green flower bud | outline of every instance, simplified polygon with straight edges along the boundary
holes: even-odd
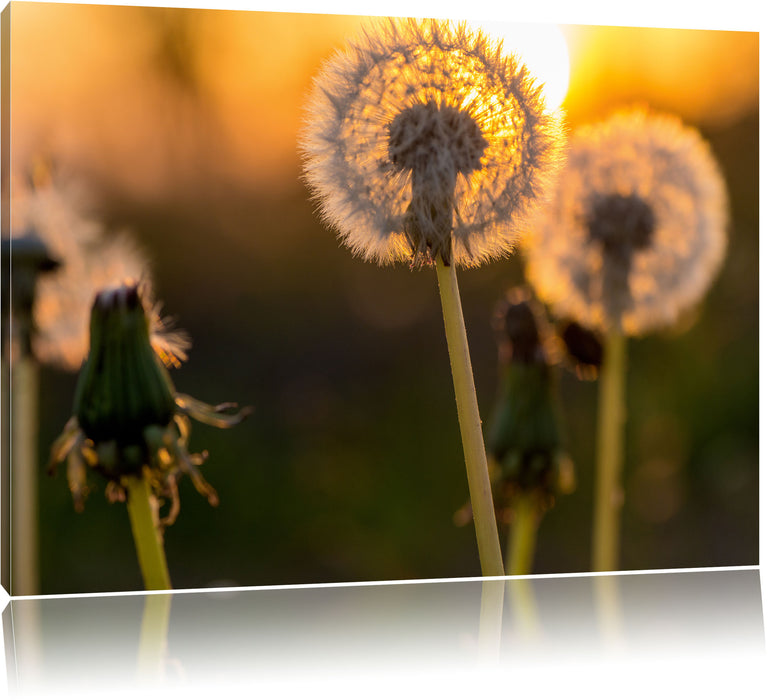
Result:
[[[555,381],[554,368],[547,359],[542,336],[542,321],[539,310],[525,294],[514,292],[511,299],[503,306],[498,320],[505,348],[501,355],[504,359],[497,401],[491,419],[487,442],[488,450],[497,465],[496,489],[502,492],[500,500],[508,500],[515,490],[541,492],[550,503],[557,492],[566,490],[565,485],[569,463],[564,451]]]
[[[80,374],[75,396],[74,411],[79,425],[85,436],[99,446],[100,464],[108,476],[138,472],[147,458],[146,445],[143,434],[148,425],[166,426],[171,422],[176,408],[174,386],[151,343],[148,317],[136,285],[102,291],[96,298],[92,308],[90,324],[90,352]]]
[[[561,447],[555,404],[550,384],[549,369],[548,365],[512,362],[505,368],[501,386],[501,394],[495,409],[488,442],[490,451],[501,467],[501,478],[515,483],[523,489],[539,488],[553,491],[555,454]]]
[[[233,403],[223,403],[213,406],[176,391],[164,364],[179,366],[188,346],[188,338],[179,331],[171,331],[168,322],[158,316],[159,306],[146,305],[136,283],[101,291],[93,303],[90,324],[90,351],[79,376],[74,404],[74,414],[52,446],[49,471],[52,475],[60,462],[67,462],[69,483],[77,511],[82,509],[88,488],[87,473],[90,468],[107,478],[106,496],[110,502],[126,501],[125,476],[139,476],[147,480],[155,497],[170,502],[167,515],[159,520],[162,527],[173,523],[180,509],[177,482],[183,474],[188,475],[197,490],[214,506],[219,502],[216,492],[204,479],[198,468],[205,460],[207,452],[191,454],[188,447],[191,419],[220,428],[228,428],[239,424],[251,411],[250,407],[240,409]]]

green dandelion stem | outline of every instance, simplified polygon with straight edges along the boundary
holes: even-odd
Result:
[[[163,546],[162,535],[158,525],[158,514],[151,504],[152,495],[147,480],[141,477],[129,476],[123,482],[127,490],[127,506],[138,558],[146,590],[164,590],[172,588]]]
[[[447,266],[438,258],[436,266],[455,394],[461,433],[477,543],[483,576],[504,576],[504,570],[497,528],[481,424],[465,327],[454,263],[452,259]]]
[[[622,487],[621,483],[624,457],[625,398],[626,338],[620,331],[612,330],[606,335],[603,360],[599,384],[598,433],[592,567],[594,571],[615,571],[618,565],[620,511],[622,503]]]
[[[507,575],[526,575],[531,573],[534,556],[538,528],[541,517],[540,506],[537,496],[532,493],[521,492],[516,495],[512,503],[513,517],[510,532],[507,556]]]

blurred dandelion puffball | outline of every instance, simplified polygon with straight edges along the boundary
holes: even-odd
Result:
[[[525,241],[527,276],[541,298],[552,306],[556,314],[568,316],[593,329],[636,335],[674,324],[682,313],[693,307],[703,297],[721,266],[726,250],[728,203],[725,181],[708,145],[696,130],[685,125],[677,118],[640,109],[619,110],[603,122],[582,127],[570,138],[566,164],[559,176],[547,207],[538,214]]]
[[[337,229],[342,240],[356,255],[382,264],[400,261],[416,264],[433,261],[439,256],[448,264],[451,257],[462,266],[474,266],[509,253],[519,236],[519,222],[541,198],[558,157],[563,130],[559,117],[546,109],[541,91],[522,64],[479,31],[434,20],[387,20],[368,29],[329,60],[315,80],[307,106],[307,121],[301,137],[305,177],[314,192],[325,222]]]
[[[78,209],[83,195],[73,187],[67,187],[48,176],[30,184],[20,178],[12,180],[11,211],[13,238],[19,238],[32,234],[37,235],[46,246],[49,255],[61,264],[56,271],[41,277],[37,283],[33,314],[34,320],[33,351],[38,360],[73,371],[79,368],[88,351],[90,309],[96,293],[99,289],[117,284],[128,279],[143,279],[147,277],[148,262],[126,234],[108,236],[101,224],[84,216]]]

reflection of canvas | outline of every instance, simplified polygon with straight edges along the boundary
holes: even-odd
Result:
[[[137,523],[127,513],[127,473],[143,476],[146,488],[149,556],[163,556],[174,588],[478,576],[492,554],[515,573],[742,565],[757,563],[758,489],[758,35],[753,33],[570,26],[551,29],[567,43],[539,76],[550,84],[568,57],[568,89],[561,114],[510,56],[521,33],[504,24],[504,52],[474,34],[398,24],[378,38],[359,39],[366,17],[128,7],[20,4],[10,18],[12,161],[3,175],[4,196],[10,195],[10,238],[4,221],[4,285],[9,253],[16,286],[29,270],[26,301],[15,285],[11,319],[3,308],[3,407],[10,407],[15,452],[3,486],[18,520],[5,523],[5,539],[14,533],[15,594],[138,590],[147,585],[136,557]],[[585,188],[557,188],[579,134],[634,104],[677,125],[667,142],[640,126],[651,156],[641,170],[618,161],[612,191],[587,201],[606,176],[587,167],[576,174]],[[628,338],[618,379],[611,380],[612,327],[633,335],[637,305],[671,289],[673,267],[685,273],[684,295],[654,332]],[[465,404],[445,341],[457,292],[458,285],[476,391],[467,419],[483,437],[462,440],[457,405]],[[612,484],[609,563],[592,560],[599,448],[608,441],[621,456],[622,471]],[[611,381],[618,385],[625,429],[606,439],[600,425]],[[98,337],[107,344],[87,393],[80,367]],[[352,40],[368,43],[357,62],[325,63]],[[125,291],[105,293],[90,345],[90,315],[96,293],[119,283]],[[214,430],[240,407],[253,412],[233,430]],[[488,99],[479,72],[502,81],[498,98]],[[689,151],[710,167],[678,176]],[[377,69],[386,46],[402,59],[383,75]],[[579,285],[598,311],[576,315]],[[494,490],[473,487],[471,464],[479,460],[480,486],[491,478]],[[45,475],[52,444],[60,464],[56,478]],[[142,304],[126,304],[136,281],[147,294]],[[647,255],[655,251],[661,277],[650,274]],[[160,375],[151,340],[168,360]],[[598,303],[616,287],[618,308]],[[151,373],[161,394],[142,393]],[[585,254],[563,248],[576,235]],[[133,318],[139,335],[121,335]],[[358,256],[397,264],[367,265]],[[163,540],[153,535],[166,518]]]
[[[520,678],[520,686],[547,686],[546,663],[576,670],[552,680],[553,691],[573,690],[583,678],[594,684],[604,668],[611,673],[635,661],[674,670],[673,687],[686,676],[675,671],[723,658],[724,677],[734,677],[736,686],[756,693],[767,676],[751,661],[765,656],[759,573],[752,570],[661,573],[632,576],[571,577],[480,581],[466,580],[389,585],[197,592],[159,595],[13,600],[4,613],[3,623],[15,622],[15,643],[9,659],[10,689],[61,697],[62,688],[111,692],[134,683],[200,693],[211,683],[243,688],[283,686],[284,692],[336,682],[339,693],[352,677],[362,691],[365,678],[381,680],[381,688],[406,687],[408,675],[429,686],[457,688],[469,680],[482,686],[484,676],[496,672],[493,685],[502,688]],[[483,649],[480,610],[483,590],[503,588],[504,603],[500,648]],[[153,629],[153,624],[169,626],[168,640],[152,665],[135,647],[143,629]],[[688,673],[694,690],[716,688],[718,675]],[[664,673],[639,679],[639,688],[664,688]],[[85,674],[84,657],[93,662]],[[739,672],[743,665],[752,666],[746,675]],[[612,617],[612,599],[618,601]]]

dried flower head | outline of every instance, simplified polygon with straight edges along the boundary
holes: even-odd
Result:
[[[524,66],[480,32],[474,33],[464,24],[411,20],[388,20],[374,27],[329,60],[315,81],[307,107],[307,123],[301,142],[304,159],[304,174],[317,199],[326,222],[336,228],[346,245],[363,258],[383,263],[402,261],[418,264],[440,258],[447,264],[451,258],[467,267],[507,254],[515,244],[521,219],[543,193],[546,179],[557,161],[562,129],[557,115],[546,111],[541,93]]]
[[[224,404],[213,407],[176,392],[165,364],[177,342],[155,346],[151,339],[152,319],[159,315],[144,299],[142,291],[135,283],[99,291],[93,304],[90,322],[90,351],[79,377],[74,405],[74,414],[51,449],[51,470],[66,459],[68,479],[77,510],[81,510],[87,491],[87,467],[95,470],[108,480],[106,495],[112,501],[126,499],[122,478],[129,475],[146,477],[157,496],[170,498],[171,506],[161,525],[172,524],[179,510],[177,483],[182,474],[188,474],[197,490],[214,506],[218,501],[216,492],[204,479],[198,469],[207,454],[189,454],[190,418],[219,427],[229,427],[237,424],[248,414],[248,409],[230,413],[235,404]]]
[[[558,178],[552,199],[538,216],[526,241],[527,275],[539,294],[558,313],[597,330],[617,329],[631,336],[674,323],[680,314],[700,301],[721,266],[726,249],[727,193],[723,177],[709,147],[696,130],[682,124],[678,118],[635,109],[617,112],[604,122],[580,128],[569,141],[566,166]]]
[[[575,372],[578,379],[583,380],[593,380],[597,378],[599,370],[603,362],[603,344],[599,334],[595,331],[585,327],[573,320],[562,320],[556,323],[557,337],[562,348],[564,364]]]
[[[73,371],[79,368],[88,351],[88,327],[90,306],[98,289],[121,283],[124,279],[147,279],[148,262],[131,238],[125,234],[108,235],[101,224],[83,215],[83,193],[73,186],[58,181],[47,166],[38,165],[29,179],[13,178],[11,195],[11,264],[14,265],[14,244],[36,236],[45,245],[48,255],[59,264],[55,270],[37,279],[32,311],[32,350],[37,360]]]

